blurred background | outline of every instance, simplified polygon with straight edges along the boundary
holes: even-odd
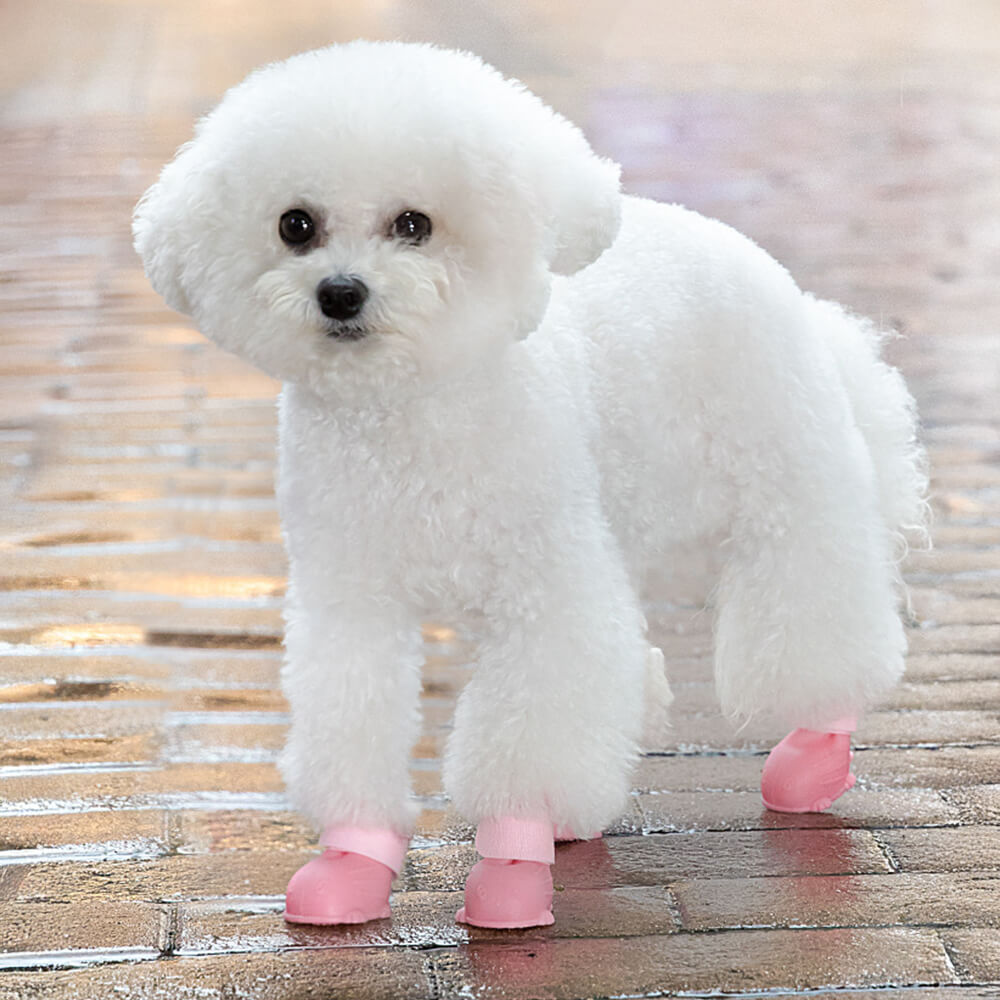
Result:
[[[596,0],[356,0],[199,0],[33,0],[0,4],[0,996],[559,997],[902,987],[936,996],[981,995],[1000,979],[1000,204],[1000,8],[994,0]],[[756,783],[774,732],[732,729],[718,714],[711,688],[709,619],[698,604],[665,594],[649,611],[678,695],[673,731],[640,766],[631,810],[603,841],[559,849],[556,928],[509,936],[454,926],[452,919],[473,854],[469,829],[440,793],[439,764],[454,699],[470,668],[474,638],[461,622],[427,622],[423,733],[412,766],[423,814],[389,920],[354,930],[287,927],[280,917],[286,879],[314,850],[314,834],[287,806],[275,765],[287,718],[278,687],[285,564],[273,501],[274,383],[212,346],[152,293],[130,246],[131,207],[202,114],[255,65],[352,37],[415,39],[474,50],[583,126],[596,150],[621,162],[626,190],[686,205],[739,227],[781,260],[805,289],[839,300],[897,334],[887,347],[917,396],[932,462],[935,550],[909,560],[911,653],[906,681],[858,730],[855,789],[824,816],[779,816],[762,810]]]

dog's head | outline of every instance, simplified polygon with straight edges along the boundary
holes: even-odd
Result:
[[[308,52],[257,71],[225,96],[138,204],[134,222],[135,242],[153,285],[173,308],[191,314],[205,334],[277,378],[308,384],[324,395],[424,385],[456,373],[535,329],[545,311],[552,274],[569,274],[591,263],[615,239],[620,213],[618,167],[594,155],[579,130],[525,90],[470,55],[420,45],[359,42]]]

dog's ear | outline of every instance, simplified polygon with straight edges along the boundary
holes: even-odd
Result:
[[[556,274],[569,275],[594,262],[616,240],[621,220],[620,166],[612,161],[596,155],[578,129],[563,119],[559,119],[560,140],[548,163],[550,220],[550,268]]]
[[[620,166],[595,154],[580,129],[525,89],[520,89],[521,153],[533,161],[528,167],[529,175],[536,179],[536,210],[543,222],[544,254],[552,273],[569,275],[594,262],[613,242],[619,230],[621,213]]]
[[[142,260],[145,272],[154,288],[172,309],[190,315],[192,308],[187,289],[186,273],[190,273],[193,263],[191,257],[193,233],[188,232],[192,223],[192,217],[197,215],[200,199],[198,191],[203,189],[196,139],[182,147],[173,161],[164,168],[158,180],[145,193],[136,206],[133,216],[134,246]]]

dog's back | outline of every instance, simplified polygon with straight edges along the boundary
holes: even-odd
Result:
[[[882,338],[871,323],[799,290],[785,269],[749,239],[721,223],[676,206],[625,197],[620,239],[593,266],[555,285],[551,326],[540,332],[568,356],[580,336],[586,339],[592,404],[599,417],[595,449],[605,478],[607,512],[634,561],[648,561],[660,548],[688,544],[727,527],[739,487],[727,481],[726,467],[745,441],[749,443],[768,433],[767,424],[781,419],[781,401],[803,391],[795,368],[811,379],[823,370],[844,386],[855,421],[864,438],[878,483],[879,505],[887,529],[901,540],[924,537],[926,476],[923,452],[916,438],[916,408],[900,373],[880,358]],[[718,479],[711,485],[713,439],[734,456],[715,463]]]

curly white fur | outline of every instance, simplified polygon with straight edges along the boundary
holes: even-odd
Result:
[[[421,618],[478,610],[485,623],[475,675],[459,701],[445,766],[445,787],[467,818],[544,814],[581,835],[600,828],[622,809],[640,736],[645,688],[660,707],[670,698],[646,639],[640,599],[647,573],[690,544],[719,545],[725,562],[717,588],[716,677],[724,709],[738,717],[771,710],[789,725],[815,727],[862,708],[889,688],[901,673],[905,643],[897,609],[894,543],[902,531],[922,526],[925,479],[912,402],[898,373],[879,359],[878,337],[869,325],[801,292],[780,266],[739,233],[681,208],[619,195],[617,166],[593,155],[579,130],[472,56],[421,46],[359,42],[312,52],[260,70],[228,94],[137,206],[135,240],[155,287],[212,338],[283,381],[278,493],[291,563],[284,680],[293,715],[283,769],[295,802],[316,822],[412,828],[408,754],[417,735]],[[331,338],[315,292],[324,277],[357,275],[371,291],[360,318],[368,335],[351,343]],[[293,253],[278,237],[278,218],[295,207],[309,209],[322,223],[322,238],[306,253]],[[402,210],[420,210],[434,223],[429,242],[415,247],[391,238],[391,221]]]

